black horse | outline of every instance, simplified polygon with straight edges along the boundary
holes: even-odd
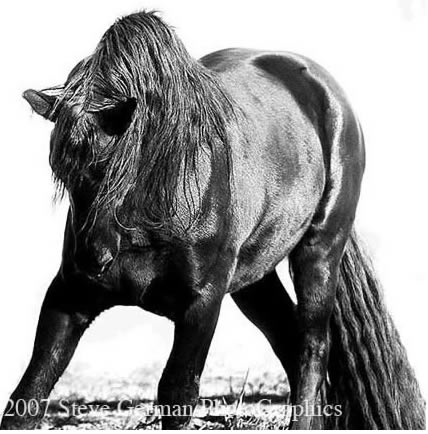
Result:
[[[137,305],[175,321],[174,346],[159,384],[158,403],[163,405],[195,407],[198,397],[199,382],[224,296],[229,292],[243,313],[263,331],[286,370],[291,386],[293,404],[310,408],[323,403],[341,404],[341,417],[315,417],[305,413],[293,424],[293,428],[423,428],[425,406],[397,333],[383,304],[380,289],[352,230],[364,168],[364,148],[361,127],[342,90],[325,70],[311,60],[295,54],[237,49],[221,50],[196,61],[190,57],[173,31],[154,14],[142,12],[122,18],[105,33],[93,55],[78,63],[63,86],[40,91],[28,90],[23,95],[37,113],[56,123],[51,138],[50,161],[60,194],[67,189],[71,205],[66,226],[62,264],[47,293],[42,308],[31,362],[9,403],[8,414],[13,414],[17,401],[26,399],[41,411],[2,418],[3,428],[35,428],[44,414],[43,402],[68,364],[82,334],[97,315],[114,305]],[[296,307],[279,281],[274,267],[287,256],[298,302]],[[184,415],[163,418],[164,428],[184,428],[190,417]]]

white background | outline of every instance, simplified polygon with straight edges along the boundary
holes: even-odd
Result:
[[[54,208],[51,203],[53,190],[48,160],[50,123],[34,115],[20,95],[29,86],[37,89],[61,83],[76,62],[93,51],[102,34],[117,17],[146,7],[160,10],[166,21],[174,26],[190,52],[196,57],[221,48],[236,46],[295,51],[313,58],[329,70],[343,86],[359,116],[365,133],[368,163],[357,220],[360,232],[366,240],[385,288],[387,302],[424,390],[428,391],[426,361],[427,273],[427,186],[428,176],[427,89],[428,73],[427,50],[427,9],[423,0],[354,0],[202,1],[144,0],[100,1],[76,0],[72,2],[46,1],[17,1],[1,3],[0,50],[1,67],[0,222],[1,239],[0,322],[0,405],[1,408],[23,372],[30,355],[39,309],[45,290],[59,265],[66,203]],[[173,326],[166,320],[133,308],[118,308],[107,313],[96,322],[85,336],[70,368],[83,364],[93,373],[124,374],[154,361],[165,361],[171,344]],[[222,360],[225,369],[245,369],[256,366],[279,369],[270,349],[257,330],[244,319],[230,301],[226,300],[209,358]]]

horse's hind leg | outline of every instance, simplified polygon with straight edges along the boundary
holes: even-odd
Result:
[[[84,285],[70,288],[63,281],[58,275],[53,281],[48,290],[41,310],[32,357],[28,367],[21,381],[8,402],[1,424],[2,429],[35,429],[46,411],[48,396],[56,382],[70,361],[78,342],[84,331],[101,309],[92,300],[88,300],[91,291],[85,291]]]
[[[236,304],[249,320],[261,330],[268,340],[284,368],[287,374],[291,390],[295,387],[297,363],[297,328],[296,307],[281,282],[275,270],[273,271],[260,280],[248,286],[233,294],[232,297]]]
[[[293,424],[294,429],[305,429],[316,428],[312,423],[319,419],[313,416],[319,414],[320,390],[325,381],[329,350],[329,323],[334,304],[340,263],[346,243],[352,227],[359,194],[359,184],[362,172],[357,157],[345,161],[341,170],[336,170],[340,177],[330,182],[318,210],[308,230],[289,256],[290,266],[298,303],[299,349],[299,366],[297,376],[297,386],[292,393],[296,420]]]
[[[321,401],[319,393],[326,377],[326,372],[329,350],[329,322],[334,303],[337,282],[338,268],[346,239],[341,233],[334,241],[313,243],[313,238],[305,238],[295,249],[290,256],[290,261],[295,289],[298,302],[299,356],[296,388],[292,392],[292,402],[294,407],[293,424],[293,429],[309,429],[314,428],[314,417],[320,415],[321,408],[319,408]]]

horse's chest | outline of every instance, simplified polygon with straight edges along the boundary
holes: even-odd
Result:
[[[151,249],[140,253],[130,252],[121,257],[118,266],[118,286],[121,292],[129,298],[129,303],[137,305],[151,312],[173,320],[183,313],[198,294],[197,289],[192,283],[193,272],[188,256],[178,247],[170,246],[166,249]]]
[[[173,281],[176,278],[168,278],[167,276],[164,278],[157,278],[140,294],[139,301],[139,305],[144,309],[158,315],[166,317],[173,320],[181,315],[191,303],[198,294],[194,293],[190,287]]]

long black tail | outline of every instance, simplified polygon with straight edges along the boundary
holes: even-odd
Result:
[[[347,244],[341,264],[337,296],[331,324],[331,345],[327,391],[329,402],[342,405],[342,416],[329,418],[327,427],[337,429],[425,429],[425,403],[397,331],[385,307],[380,286],[376,279],[369,259],[360,246],[356,236],[353,232]]]

